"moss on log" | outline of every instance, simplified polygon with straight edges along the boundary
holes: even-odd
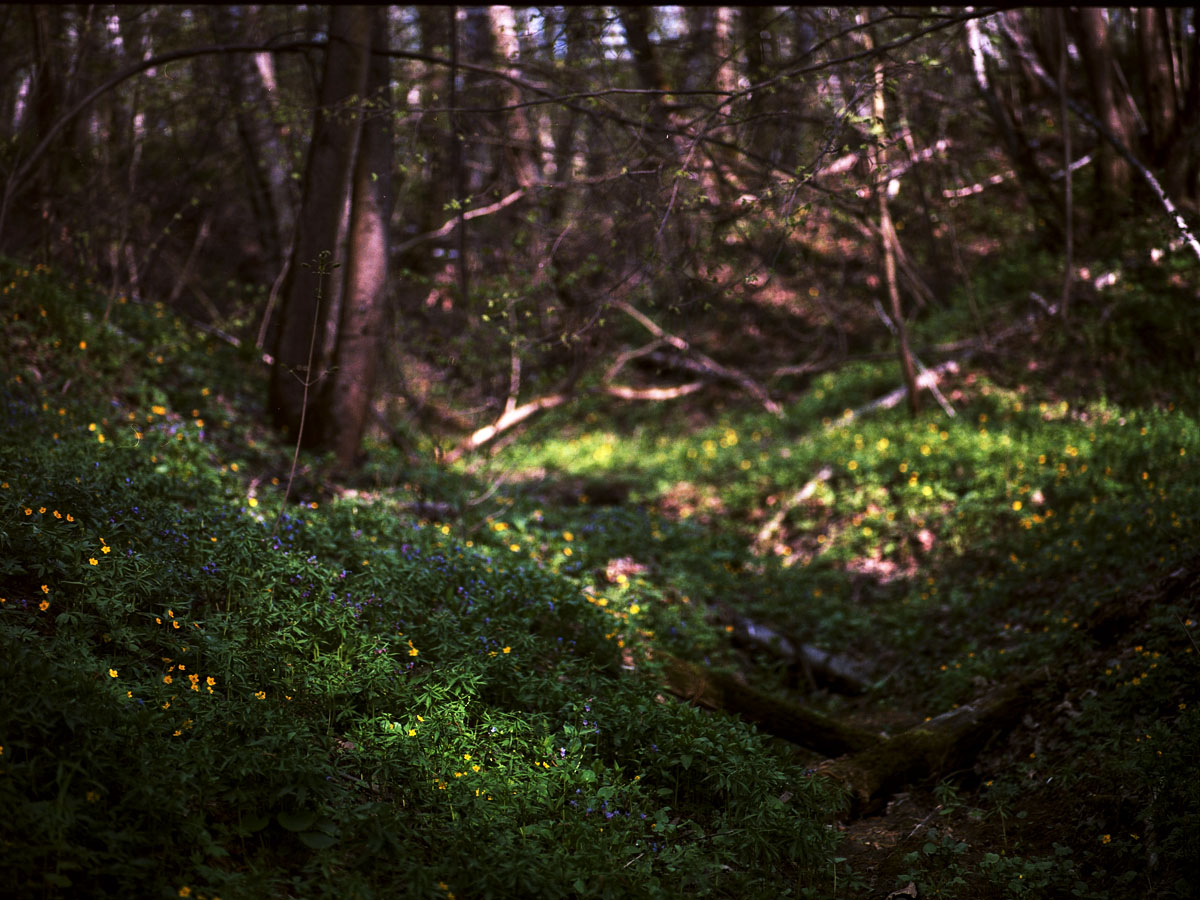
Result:
[[[708,708],[722,710],[754,723],[769,733],[828,756],[838,756],[864,751],[879,744],[882,739],[873,733],[840,723],[815,711],[757,690],[730,674],[713,670],[673,657],[666,657],[663,661],[663,675],[667,689],[678,697]]]
[[[829,757],[816,771],[846,789],[851,803],[843,817],[855,818],[878,809],[893,791],[911,783],[944,776],[971,766],[980,751],[998,736],[1006,734],[1034,704],[1034,694],[1062,691],[1069,666],[1063,665],[996,688],[974,700],[887,739],[841,723],[819,713],[758,690],[731,674],[715,671],[672,657],[661,657],[663,682],[672,693],[693,703],[737,715],[760,726],[762,730]],[[1140,590],[1095,611],[1087,620],[1084,631],[1102,648],[1119,640],[1158,602],[1173,602],[1186,593],[1200,590],[1200,554]]]
[[[1032,694],[1048,681],[1045,677],[1037,677],[999,688],[975,700],[898,734],[858,753],[827,761],[817,771],[848,790],[852,802],[847,815],[852,818],[869,813],[882,804],[891,793],[906,784],[947,774],[970,765],[978,753],[994,738],[1012,728],[1030,705]]]
[[[996,689],[982,697],[889,738],[841,723],[820,713],[753,688],[730,673],[710,670],[674,657],[664,657],[662,673],[665,687],[676,696],[698,705],[736,715],[761,727],[764,731],[829,757],[816,771],[845,788],[851,801],[845,815],[851,819],[871,812],[883,804],[891,793],[908,783],[946,774],[969,765],[991,739],[1010,730],[1029,706],[1032,694],[1048,680],[1041,676]]]

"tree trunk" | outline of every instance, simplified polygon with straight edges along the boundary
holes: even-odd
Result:
[[[275,424],[310,446],[315,435],[302,435],[301,422],[318,396],[327,360],[322,349],[330,302],[320,296],[320,282],[313,266],[322,253],[331,253],[335,262],[339,258],[337,239],[361,125],[361,113],[340,108],[363,96],[367,76],[371,17],[367,7],[333,6],[330,18],[329,43],[305,176],[302,207],[288,279],[285,284],[281,324],[275,345],[270,387],[270,404]]]
[[[1150,133],[1152,162],[1157,166],[1162,165],[1175,135],[1177,110],[1176,77],[1168,36],[1167,21],[1168,12],[1164,9],[1142,8],[1137,11],[1138,54],[1145,94],[1145,114]]]
[[[1099,8],[1083,7],[1077,11],[1075,22],[1093,106],[1097,117],[1122,144],[1133,151],[1136,147],[1134,129],[1126,111],[1127,106],[1115,83],[1112,50],[1109,38],[1105,11]],[[1102,142],[1099,151],[1098,173],[1101,205],[1097,219],[1115,224],[1121,220],[1113,214],[1113,206],[1123,206],[1129,202],[1131,185],[1131,170],[1129,165],[1116,150]]]
[[[518,187],[530,187],[540,181],[539,160],[540,154],[534,130],[531,126],[527,110],[523,108],[508,109],[501,117],[500,138],[504,156],[503,168]],[[513,67],[520,54],[514,10],[509,6],[490,6],[488,10],[492,32],[492,43],[495,48],[501,70],[518,78],[521,72]],[[513,107],[520,103],[522,97],[519,89],[510,82],[502,82],[497,98],[502,106]],[[508,193],[507,188],[500,193]]]
[[[1189,41],[1185,42],[1182,17],[1176,10],[1175,30],[1178,35],[1180,64],[1176,71],[1177,84],[1176,93],[1181,101],[1177,127],[1178,136],[1174,144],[1175,149],[1167,163],[1167,186],[1172,195],[1186,200],[1195,209],[1200,203],[1200,108],[1200,29],[1193,24]]]
[[[558,109],[559,120],[553,131],[553,152],[554,180],[561,185],[573,181],[575,140],[581,114],[576,107]],[[569,72],[574,70],[581,58],[585,37],[584,18],[580,7],[569,6],[564,10],[563,35],[566,45],[564,68]],[[547,203],[547,224],[552,229],[556,229],[566,206],[568,194],[566,190],[551,191]]]
[[[458,125],[462,138],[463,190],[458,192],[456,199],[463,201],[469,196],[479,195],[493,182],[500,167],[501,154],[497,150],[499,137],[487,114],[458,112]],[[494,60],[491,19],[487,7],[467,6],[458,25],[458,53],[465,62],[479,66],[490,66]],[[458,106],[463,107],[487,107],[502,101],[495,88],[494,81],[473,70],[467,69],[459,73],[465,89],[458,96]]]
[[[1049,680],[1044,676],[1035,676],[1017,683],[999,688],[974,701],[963,705],[854,754],[824,762],[817,771],[844,787],[852,798],[847,818],[855,818],[877,809],[893,791],[905,785],[959,770],[970,765],[989,741],[1011,729],[1030,705],[1032,694]]]
[[[62,32],[62,7],[43,5],[29,6],[32,35],[33,62],[27,116],[32,132],[31,144],[38,144],[63,112],[65,93],[62,53],[59,44]],[[33,225],[32,233],[42,240],[42,253],[48,260],[50,253],[50,229],[54,220],[53,197],[60,193],[58,188],[64,154],[70,151],[69,138],[65,133],[45,154],[40,164],[30,174],[30,193],[39,199],[38,209],[25,208],[21,232]]]
[[[376,55],[370,59],[365,94],[366,108],[354,171],[345,280],[333,369],[329,376],[317,426],[323,445],[333,450],[343,472],[356,468],[362,437],[370,415],[384,325],[388,288],[389,225],[393,206],[390,68],[388,56]],[[389,46],[386,7],[371,7],[371,34],[379,50]]]
[[[667,83],[649,37],[654,15],[653,9],[648,7],[621,7],[619,11],[620,20],[624,29],[627,43],[632,55],[639,82],[645,90],[667,90]],[[663,115],[661,104],[652,100],[649,105],[651,117],[655,119]]]
[[[766,80],[767,72],[763,35],[765,28],[765,8],[752,5],[739,9],[739,21],[742,41],[745,47],[745,73],[750,85],[759,84]],[[749,148],[757,154],[771,158],[777,157],[782,140],[774,140],[779,132],[765,116],[770,95],[763,90],[753,91],[748,99],[746,117],[749,121],[745,129],[745,139]],[[788,140],[796,143],[800,137],[796,135]]]
[[[882,740],[878,735],[840,723],[815,711],[758,690],[729,674],[713,670],[673,657],[666,657],[663,670],[664,686],[673,694],[698,705],[735,714],[776,736],[831,757],[862,752],[881,744]]]
[[[415,128],[419,152],[425,156],[424,201],[412,210],[406,210],[406,219],[412,223],[416,234],[430,231],[442,223],[446,206],[452,196],[454,137],[448,125],[448,118],[444,113],[422,112],[416,121]],[[425,54],[444,57],[449,56],[450,46],[449,20],[443,8],[423,5],[417,7],[421,51]],[[448,69],[441,65],[429,65],[420,78],[420,103],[423,108],[434,108],[448,105],[450,86]],[[420,251],[422,261],[429,259],[428,248]]]

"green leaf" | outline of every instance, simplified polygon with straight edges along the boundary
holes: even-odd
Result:
[[[249,833],[253,833],[262,830],[270,822],[270,817],[266,815],[254,814],[244,816],[241,822],[241,829]]]
[[[276,819],[283,828],[295,832],[302,832],[310,829],[317,819],[317,813],[312,811],[289,812],[285,811],[277,814]]]
[[[298,834],[299,841],[314,850],[322,850],[330,847],[337,843],[337,837],[324,831],[303,831]]]

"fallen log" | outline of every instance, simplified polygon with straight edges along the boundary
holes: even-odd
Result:
[[[1049,677],[1042,675],[998,688],[967,704],[960,706],[854,754],[823,762],[816,772],[842,786],[849,796],[850,806],[843,815],[849,819],[866,815],[881,807],[892,792],[907,784],[967,768],[992,739],[1007,732],[1018,723],[1030,704],[1033,693],[1050,683]]]
[[[674,657],[665,657],[663,675],[666,688],[680,698],[707,708],[729,712],[757,725],[768,733],[828,756],[840,756],[865,751],[880,744],[883,739],[874,733],[841,723],[818,712],[776,697],[752,687],[732,674],[709,669]]]
[[[840,722],[815,711],[755,689],[732,674],[713,670],[673,657],[665,657],[663,671],[664,684],[673,695],[703,707],[735,714],[773,735],[830,757],[814,770],[844,788],[850,801],[842,817],[854,819],[880,808],[894,791],[905,785],[968,767],[977,755],[996,736],[1014,727],[1028,707],[1032,693],[1049,683],[1049,676],[1037,676],[999,689],[888,738]]]
[[[852,820],[879,809],[893,792],[906,785],[967,769],[990,742],[1012,730],[1035,702],[1035,695],[1052,695],[1063,690],[1068,680],[1068,666],[1037,672],[1012,683],[996,687],[976,699],[888,738],[843,724],[814,711],[758,691],[731,674],[717,672],[670,657],[663,671],[668,689],[685,700],[737,715],[760,726],[764,731],[829,756],[815,771],[846,789],[850,804],[841,817]],[[1173,602],[1190,593],[1200,591],[1200,553],[1140,589],[1094,611],[1082,629],[1100,647],[1112,645],[1128,634],[1156,603]]]
[[[851,695],[864,694],[871,686],[874,680],[865,666],[848,656],[831,652],[811,644],[804,643],[728,609],[722,609],[722,620],[733,628],[732,635],[736,645],[772,655],[789,666],[800,669],[811,687],[819,686],[835,692]]]

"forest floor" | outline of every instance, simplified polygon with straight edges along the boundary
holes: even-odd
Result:
[[[419,437],[416,455],[371,436],[367,466],[351,480],[307,454],[291,479],[291,450],[264,425],[262,362],[195,329],[161,305],[113,302],[40,270],[4,263],[11,307],[4,365],[6,416],[0,448],[1,653],[7,690],[0,704],[0,805],[14,811],[0,832],[0,858],[24,896],[74,896],[81,873],[100,873],[95,896],[396,896],[494,896],[1082,897],[1189,897],[1200,810],[1197,528],[1200,524],[1200,430],[1194,369],[1180,380],[1169,333],[1129,329],[1154,301],[1165,319],[1196,305],[1165,273],[1126,279],[1101,323],[1068,340],[1046,319],[979,351],[938,383],[951,415],[928,395],[921,415],[869,404],[899,387],[899,370],[865,335],[849,337],[858,359],[799,377],[769,378],[762,334],[785,360],[790,334],[761,302],[763,320],[714,318],[708,346],[724,347],[723,364],[761,375],[785,410],[777,417],[727,383],[668,405],[619,405],[595,395],[533,421],[517,436],[447,467],[431,462],[435,435]],[[823,773],[830,754],[774,735],[772,720],[728,700],[719,713],[667,698],[662,660],[674,658],[752,688],[755,701],[787,703],[875,736],[911,734],[1007,685],[1031,685],[1017,713],[918,771],[900,773],[851,816]],[[851,689],[797,652],[819,649],[856,674]],[[970,336],[934,321],[914,338],[927,347]],[[994,334],[1031,313],[1024,303],[995,312]]]

